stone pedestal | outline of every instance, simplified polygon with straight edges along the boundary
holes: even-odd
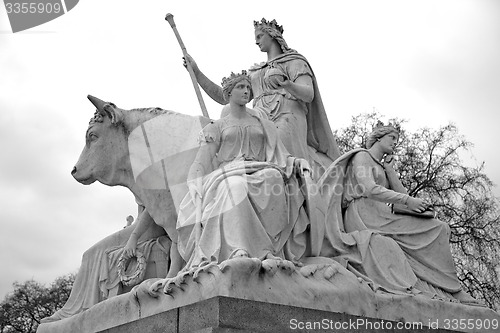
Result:
[[[373,291],[367,283],[360,279],[333,260],[326,263],[310,265],[300,270],[279,269],[273,272],[262,269],[260,260],[240,258],[226,261],[218,265],[208,265],[199,270],[178,276],[166,289],[167,293],[162,289],[152,296],[150,287],[156,280],[148,280],[128,293],[111,298],[70,318],[40,325],[36,333],[98,332],[115,333],[142,332],[146,333],[169,332],[317,332],[325,331],[348,332],[483,332],[487,333],[499,331],[493,329],[493,323],[499,324],[500,314],[486,308],[469,306],[454,302],[431,299],[420,295],[397,295]]]
[[[187,333],[197,332],[201,333],[216,332],[225,333],[240,332],[273,332],[374,332],[380,333],[389,332],[412,332],[433,333],[456,332],[449,330],[428,327],[431,323],[407,323],[397,322],[305,308],[224,297],[219,296],[193,304],[185,306],[101,331],[98,333],[135,333],[139,332],[158,333],[172,332]]]

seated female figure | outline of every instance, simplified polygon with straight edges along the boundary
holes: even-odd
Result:
[[[215,262],[219,263],[227,259],[240,256],[264,259],[286,259],[296,262],[306,252],[305,242],[300,240],[307,227],[307,220],[301,208],[304,199],[297,188],[297,181],[294,176],[296,170],[302,172],[310,168],[306,160],[290,156],[279,139],[275,125],[270,121],[258,117],[245,107],[251,97],[252,92],[249,77],[244,73],[223,78],[224,97],[228,99],[230,106],[228,115],[207,125],[200,134],[200,150],[189,172],[188,181],[189,192],[182,202],[179,211],[177,224],[179,253],[187,263],[185,270]]]
[[[478,303],[474,299],[463,291],[456,274],[449,243],[449,225],[434,218],[427,218],[393,213],[389,204],[405,205],[411,212],[423,213],[430,205],[424,200],[409,196],[393,168],[394,161],[390,158],[399,138],[399,132],[393,126],[378,126],[368,137],[366,144],[367,149],[356,149],[340,157],[327,171],[320,181],[322,188],[328,190],[329,215],[327,238],[331,242],[324,247],[324,254],[337,255],[348,262],[348,267],[358,275],[372,282],[377,288],[396,293],[420,293],[450,299],[457,299],[466,303]]]

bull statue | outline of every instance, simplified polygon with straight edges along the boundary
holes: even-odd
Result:
[[[152,293],[166,284],[165,291],[169,288],[166,280],[175,278],[182,279],[177,273],[183,268],[184,262],[179,254],[177,246],[177,216],[182,200],[189,191],[186,183],[189,169],[199,149],[198,137],[201,130],[211,120],[201,116],[191,116],[157,108],[145,108],[126,110],[120,108],[113,104],[89,95],[89,99],[97,109],[90,122],[86,134],[86,144],[72,172],[73,177],[80,183],[88,185],[98,181],[105,185],[127,187],[134,195],[139,205],[145,207],[138,217],[136,224],[142,219],[150,219],[158,226],[164,229],[171,242],[169,251],[170,263],[168,270],[162,277],[167,279],[153,284],[150,289]],[[276,264],[271,264],[269,270],[274,270],[276,265],[291,269],[292,264],[278,260]],[[263,267],[267,268],[267,262],[263,262]]]
[[[108,103],[89,95],[89,99],[98,109],[89,124],[86,134],[86,144],[72,172],[73,177],[81,183],[87,185],[97,181],[109,186],[125,186],[133,193],[138,203],[145,208],[137,218],[152,218],[157,225],[162,227],[171,241],[170,252],[170,266],[166,276],[171,277],[175,276],[184,263],[177,252],[177,234],[176,227],[177,215],[176,208],[187,192],[186,180],[189,167],[194,159],[198,148],[197,137],[199,132],[210,120],[204,117],[195,117],[157,108],[146,108],[127,110],[120,109],[112,103]]]
[[[170,251],[176,238],[175,224],[177,219],[176,206],[188,190],[184,182],[188,169],[198,149],[197,136],[202,127],[210,121],[206,118],[189,116],[155,108],[123,110],[92,96],[87,96],[97,109],[89,124],[86,134],[86,144],[77,163],[72,171],[73,177],[81,183],[87,185],[97,181],[110,186],[120,185],[129,188],[134,195],[140,207],[138,219],[152,216],[155,222],[142,235],[138,240],[137,249],[148,260],[141,279],[163,278],[168,274],[175,275],[178,267],[174,269],[172,263],[179,258],[168,258],[177,253],[176,249]],[[130,291],[134,284],[125,285],[118,268],[125,243],[136,229],[137,222],[108,236],[91,247],[83,254],[81,266],[75,280],[70,296],[64,306],[51,316],[43,319],[44,323],[56,321],[73,316],[108,298]]]

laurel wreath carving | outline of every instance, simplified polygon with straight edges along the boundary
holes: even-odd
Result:
[[[145,273],[146,263],[146,259],[143,253],[137,250],[135,255],[137,262],[137,267],[135,271],[128,274],[126,273],[126,269],[131,258],[125,259],[122,254],[119,259],[117,267],[118,271],[118,275],[122,283],[127,286],[134,286],[138,284],[143,281]]]

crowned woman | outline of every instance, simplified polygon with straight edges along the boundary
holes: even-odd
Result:
[[[252,88],[255,95],[253,99],[253,108],[259,115],[263,115],[275,123],[280,137],[287,150],[294,156],[306,159],[315,170],[314,174],[319,177],[327,166],[340,155],[338,146],[329,124],[315,77],[311,67],[306,58],[293,49],[289,48],[283,37],[283,28],[275,20],[269,21],[263,19],[259,21],[254,21],[255,41],[260,50],[267,54],[267,61],[252,66],[248,71],[251,81]],[[191,65],[201,86],[210,97],[220,104],[227,104],[228,100],[223,99],[222,88],[206,77],[191,57],[187,55],[186,59]],[[229,112],[229,108],[224,108],[222,116]]]
[[[200,133],[200,148],[196,158],[190,169],[188,180],[189,193],[185,197],[180,206],[177,223],[179,252],[187,264],[184,270],[237,257],[249,257],[263,259],[285,259],[297,262],[306,252],[305,237],[308,221],[302,208],[304,199],[299,188],[297,177],[304,177],[309,170],[309,163],[304,159],[292,157],[281,142],[274,124],[270,121],[257,116],[253,111],[245,106],[252,97],[252,88],[248,74],[244,71],[240,74],[233,74],[222,81],[223,93],[229,104],[229,111],[228,115],[207,125]]]
[[[434,218],[432,214],[425,214],[429,209],[429,204],[424,200],[409,196],[399,179],[393,167],[394,161],[391,156],[399,138],[399,133],[396,127],[379,124],[368,137],[366,141],[366,149],[355,149],[343,155],[330,166],[319,182],[328,204],[328,217],[326,225],[325,242],[321,253],[325,256],[336,256],[346,262],[349,269],[359,276],[370,282],[374,289],[381,289],[392,293],[405,294],[423,294],[436,298],[456,300],[464,303],[478,305],[477,301],[463,291],[456,274],[449,243],[449,225]],[[394,213],[390,205],[399,205],[406,208],[406,214]]]

